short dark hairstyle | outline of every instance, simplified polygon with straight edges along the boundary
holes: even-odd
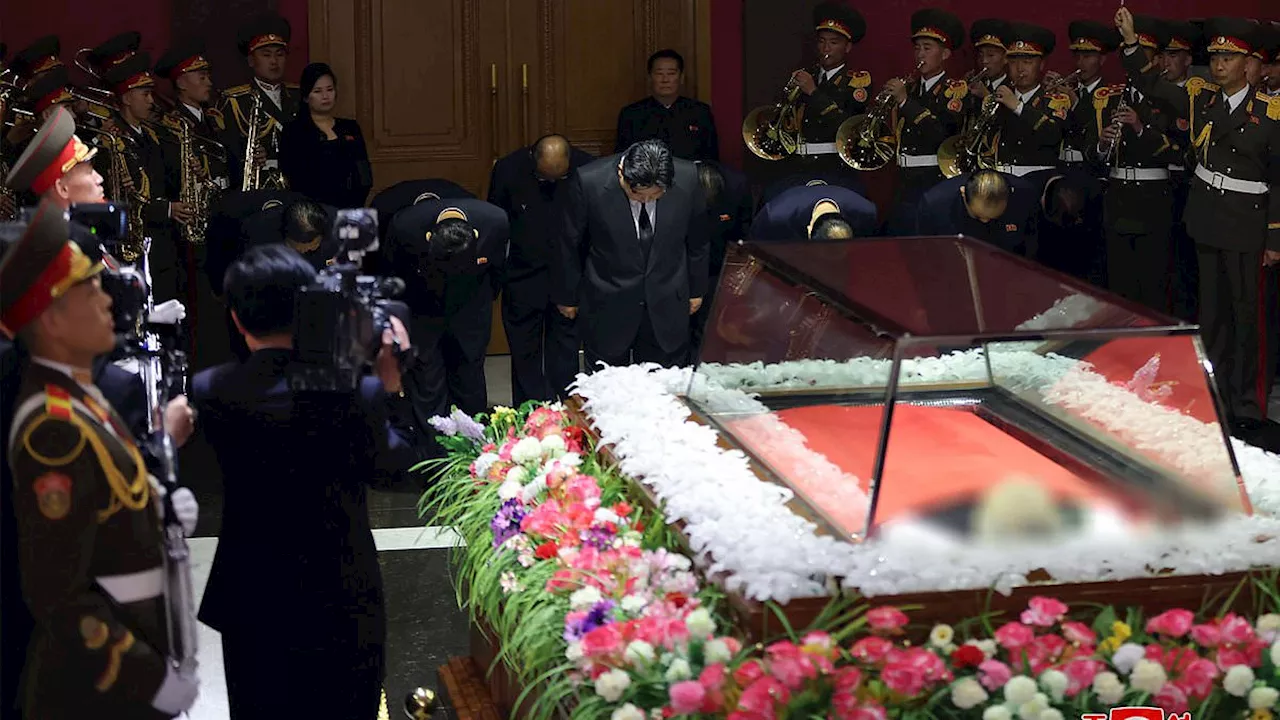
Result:
[[[855,237],[852,225],[838,212],[828,212],[819,216],[815,221],[810,236],[810,240],[823,241],[849,240]]]
[[[328,237],[332,228],[332,220],[323,206],[311,199],[303,198],[294,201],[284,207],[282,218],[282,235],[285,239],[297,242],[306,242],[317,236]]]
[[[428,251],[429,267],[436,268],[448,274],[464,273],[474,269],[475,263],[474,247],[476,239],[474,228],[469,222],[458,218],[450,218],[440,222],[432,228]]]
[[[667,48],[659,50],[650,55],[647,62],[647,72],[651,74],[653,71],[655,62],[660,59],[671,59],[675,61],[679,72],[684,72],[684,61],[682,55],[674,49]]]
[[[979,200],[986,203],[1004,203],[1008,201],[1010,190],[1007,180],[997,170],[983,169],[972,173],[964,184],[966,202],[971,203]]]
[[[699,181],[704,194],[705,203],[709,206],[717,200],[723,190],[724,184],[724,177],[718,166],[714,163],[705,161],[698,161],[697,166]]]
[[[1065,177],[1056,177],[1049,180],[1044,194],[1043,207],[1045,219],[1051,224],[1061,227],[1069,227],[1083,222],[1088,199],[1084,190],[1076,184]]]
[[[670,150],[666,144],[659,140],[651,139],[634,143],[624,152],[622,162],[622,178],[632,190],[654,187],[668,189],[672,186],[674,178],[674,161]]]
[[[229,306],[246,332],[259,337],[293,331],[296,299],[299,289],[313,280],[317,274],[312,265],[296,251],[283,244],[271,244],[252,248],[230,266],[224,275],[224,288]]]

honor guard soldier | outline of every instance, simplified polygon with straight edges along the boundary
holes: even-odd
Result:
[[[1022,177],[1034,175],[1029,181],[1041,187],[1058,164],[1060,146],[1072,101],[1066,93],[1045,89],[1041,82],[1044,58],[1055,48],[1055,35],[1045,28],[1025,23],[1013,23],[1012,28],[1012,42],[1008,49],[1010,83],[1002,85],[993,93],[1002,106],[997,116],[1000,135],[995,152],[1000,171]]]
[[[488,201],[506,212],[510,230],[510,243],[503,275],[502,298],[502,322],[510,346],[513,407],[531,399],[545,401],[567,397],[567,388],[579,370],[577,334],[573,322],[562,315],[550,300],[550,282],[548,262],[560,219],[560,208],[556,202],[557,190],[574,170],[596,159],[588,153],[573,147],[565,137],[553,133],[498,160],[491,173]]]
[[[420,419],[448,414],[451,404],[472,415],[489,407],[483,363],[491,333],[493,303],[507,248],[509,227],[506,213],[495,205],[476,199],[424,200],[396,214],[386,239],[391,259],[407,286],[403,297],[412,312],[411,335],[420,360],[411,367],[405,387]]]
[[[989,243],[1014,254],[1026,255],[1038,197],[1033,187],[1023,179],[990,170],[981,170],[947,179],[925,193],[919,204],[918,222],[913,233],[918,236],[966,235]]]
[[[1124,62],[1132,82],[1144,85],[1142,92],[1174,101],[1182,94],[1178,117],[1188,117],[1190,143],[1187,162],[1194,162],[1185,216],[1186,227],[1195,244],[1199,263],[1200,321],[1204,343],[1235,433],[1248,436],[1262,428],[1271,376],[1261,325],[1260,286],[1263,267],[1280,261],[1280,193],[1269,192],[1280,151],[1280,100],[1267,97],[1248,84],[1245,75],[1249,57],[1258,44],[1257,25],[1241,18],[1212,18],[1205,25],[1213,83],[1192,77],[1181,90],[1160,78],[1160,71],[1136,50],[1138,41],[1130,11],[1121,7],[1115,18],[1125,43]]]
[[[6,186],[16,192],[34,196],[38,202],[50,201],[65,209],[76,203],[104,203],[102,177],[91,164],[98,150],[83,143],[75,133],[75,123],[70,111],[59,107],[44,123],[4,180]]]
[[[298,84],[284,82],[291,31],[288,21],[277,15],[269,14],[252,19],[238,29],[237,42],[240,52],[246,56],[254,77],[249,83],[223,90],[220,108],[227,127],[227,139],[224,143],[231,152],[232,187],[244,190],[253,190],[268,185],[283,189],[284,181],[279,169],[279,135],[284,125],[295,117],[301,104],[301,94]],[[254,115],[255,99],[260,103],[261,115],[256,130],[260,151],[262,175],[258,187],[243,187],[244,152]]]
[[[1260,48],[1255,52],[1260,62],[1259,72],[1261,76],[1257,85],[1259,90],[1269,95],[1274,95],[1280,92],[1280,26],[1273,22],[1261,21],[1259,29],[1261,35]]]
[[[40,75],[57,67],[65,67],[60,57],[60,39],[55,35],[49,35],[37,39],[25,48],[15,54],[9,66],[16,76],[19,85],[26,85]]]
[[[866,22],[858,11],[844,4],[825,2],[815,8],[813,18],[815,26],[818,63],[812,73],[808,70],[799,70],[792,76],[803,94],[801,134],[803,141],[796,153],[803,157],[787,170],[793,173],[831,172],[847,173],[848,169],[837,155],[835,144],[836,133],[844,120],[865,110],[872,79],[868,71],[848,68],[846,55],[866,34]]]
[[[135,31],[129,31],[116,35],[88,51],[85,58],[87,68],[95,79],[102,80],[111,68],[136,54],[141,44],[141,34]],[[107,102],[91,102],[80,100],[77,116],[83,126],[91,120],[95,128],[111,118],[111,112]]]
[[[944,10],[929,8],[914,12],[911,19],[911,36],[917,77],[907,84],[898,78],[890,79],[885,86],[896,102],[896,127],[899,135],[897,161],[899,169],[895,207],[890,226],[900,232],[908,232],[913,221],[916,204],[920,195],[944,179],[938,164],[938,148],[945,139],[960,132],[968,102],[968,85],[964,80],[946,78],[946,62],[964,42],[964,26],[958,17]]]
[[[1046,82],[1051,86],[1057,86],[1071,97],[1073,104],[1064,132],[1065,137],[1060,155],[1061,162],[1068,165],[1084,162],[1087,146],[1086,134],[1094,124],[1094,111],[1089,100],[1102,83],[1102,70],[1108,55],[1116,50],[1119,45],[1119,36],[1114,27],[1090,20],[1078,20],[1070,22],[1068,29],[1071,50],[1075,63],[1075,80],[1066,82],[1055,73],[1046,73]]]
[[[656,51],[648,58],[647,67],[651,96],[622,108],[618,116],[615,152],[621,152],[637,141],[654,138],[660,139],[670,147],[674,155],[689,160],[715,160],[719,158],[717,134],[710,106],[703,102],[680,95],[684,69],[684,58],[672,48]]]
[[[876,207],[869,200],[848,188],[827,184],[819,179],[808,184],[791,188],[783,192],[762,207],[751,222],[750,239],[759,241],[780,242],[819,239],[845,239],[874,235],[876,227]],[[815,230],[823,230],[815,221],[828,213],[843,218],[850,232],[849,237],[839,238],[814,237]]]
[[[1007,47],[1012,41],[1012,29],[1010,23],[1004,20],[993,18],[986,18],[975,21],[970,28],[970,41],[974,47],[977,66],[973,74],[968,78],[970,95],[975,97],[974,112],[983,98],[1008,81]]]
[[[175,670],[167,631],[164,560],[158,504],[142,456],[124,423],[91,381],[94,358],[113,349],[116,341],[108,297],[96,278],[103,265],[90,261],[73,241],[61,207],[46,201],[34,213],[24,234],[0,264],[0,323],[23,340],[32,357],[19,390],[6,456],[12,466],[23,591],[36,623],[25,679],[25,713],[28,718],[117,717],[172,717],[191,708],[199,690],[196,679]]]

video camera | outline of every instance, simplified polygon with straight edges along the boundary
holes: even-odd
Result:
[[[151,304],[148,284],[143,267],[122,264],[115,260],[115,251],[126,230],[125,207],[113,203],[73,204],[67,214],[73,226],[73,238],[90,259],[103,261],[107,269],[100,275],[103,290],[112,298],[112,310],[114,326],[121,345],[127,348],[139,346],[145,334]]]
[[[382,346],[383,332],[392,328],[390,304],[404,291],[404,282],[400,278],[360,275],[364,254],[378,249],[378,225],[376,209],[339,209],[333,231],[340,244],[340,249],[333,263],[318,273],[317,278],[298,293],[296,304],[294,338],[295,360],[287,380],[293,391],[342,392],[356,390],[361,378],[372,365]],[[395,350],[400,354],[398,341]]]

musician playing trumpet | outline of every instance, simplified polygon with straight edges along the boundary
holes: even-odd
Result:
[[[946,138],[959,132],[964,118],[968,95],[968,85],[964,80],[946,78],[946,63],[964,41],[964,26],[958,17],[943,9],[927,8],[914,13],[910,21],[917,73],[908,81],[895,77],[886,82],[885,90],[892,94],[896,116],[892,122],[898,136],[898,165],[900,169],[892,226],[903,229],[911,226],[916,203],[924,192],[944,179],[938,165],[938,147]]]
[[[969,92],[977,102],[972,102],[975,112],[985,97],[1000,86],[1008,83],[1007,46],[1012,43],[1012,31],[1009,22],[998,18],[986,18],[975,21],[970,28],[970,40],[975,49],[976,69],[966,78],[969,84]]]
[[[1047,72],[1045,78],[1047,84],[1060,90],[1071,98],[1072,106],[1064,132],[1065,137],[1059,159],[1066,165],[1074,165],[1083,162],[1088,149],[1086,137],[1089,128],[1094,125],[1094,112],[1088,100],[1102,84],[1102,70],[1108,56],[1119,47],[1119,33],[1113,26],[1090,20],[1075,20],[1068,25],[1070,48],[1075,64],[1075,71],[1065,78],[1052,71]]]
[[[1042,187],[1056,168],[1064,128],[1071,105],[1070,96],[1057,90],[1048,90],[1042,86],[1043,57],[1051,53],[1056,43],[1054,34],[1046,28],[1024,23],[1013,23],[1012,28],[1012,43],[1008,49],[1011,84],[1003,84],[993,93],[1002,107],[997,117],[1000,135],[996,151],[998,170],[1021,177],[1027,177],[1035,187]]]

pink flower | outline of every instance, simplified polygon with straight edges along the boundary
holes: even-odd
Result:
[[[950,674],[943,659],[929,649],[917,647],[898,653],[890,653],[889,664],[902,664],[917,670],[922,673],[926,681],[931,683],[950,678]]]
[[[750,685],[760,678],[765,676],[765,672],[761,661],[757,659],[753,659],[745,662],[733,671],[733,677],[736,684],[744,688]]]
[[[724,706],[723,688],[726,678],[726,667],[720,663],[706,667],[699,676],[698,681],[706,692],[701,713],[714,713],[720,711]]]
[[[1204,699],[1214,690],[1215,680],[1219,674],[1217,666],[1210,660],[1203,658],[1196,658],[1187,665],[1176,682],[1180,689],[1189,696]]]
[[[1255,634],[1253,626],[1245,619],[1232,613],[1225,616],[1221,621],[1219,626],[1221,631],[1223,642],[1233,644],[1245,644],[1254,640]]]
[[[890,690],[904,697],[911,698],[923,691],[925,687],[925,677],[923,672],[918,669],[902,663],[890,663],[881,672],[881,680]]]
[[[883,606],[869,610],[866,615],[868,625],[875,631],[893,634],[898,634],[908,621],[908,617],[894,606]]]
[[[672,685],[669,689],[669,695],[672,707],[676,714],[693,714],[701,711],[706,694],[706,689],[697,681],[683,681]]]
[[[610,624],[596,628],[585,634],[582,640],[582,649],[585,656],[591,658],[597,658],[617,655],[621,653],[623,646],[623,639],[620,632],[614,625]]]
[[[844,720],[887,720],[888,716],[884,708],[872,702],[857,708],[851,713],[846,716]]]
[[[1061,620],[1068,611],[1068,607],[1058,599],[1038,596],[1032,598],[1029,602],[1029,608],[1022,613],[1020,618],[1023,624],[1042,627],[1051,627]]]
[[[1062,668],[1062,672],[1067,676],[1069,683],[1066,693],[1067,697],[1073,697],[1083,690],[1091,686],[1097,674],[1105,668],[1105,663],[1096,659],[1078,658],[1065,664]]]
[[[834,642],[828,633],[822,632],[810,632],[803,637],[801,644],[806,651],[813,652],[826,652],[831,650],[834,646]]]
[[[1192,640],[1199,645],[1208,648],[1217,647],[1222,641],[1222,637],[1220,629],[1215,624],[1197,624],[1192,627],[1190,631]]]
[[[1027,648],[1027,657],[1031,664],[1033,672],[1038,675],[1058,661],[1067,646],[1066,640],[1055,634],[1046,634],[1035,638]]]
[[[1146,632],[1153,634],[1159,634],[1174,638],[1180,638],[1186,635],[1192,628],[1194,621],[1194,615],[1191,611],[1183,609],[1173,609],[1149,619],[1146,625]]]
[[[851,653],[855,659],[870,664],[879,664],[893,648],[893,644],[887,639],[876,636],[868,636],[859,640],[852,646]]]
[[[995,632],[994,639],[1002,646],[1010,650],[1018,650],[1030,644],[1034,639],[1034,631],[1026,625],[1014,622],[1008,622]]]
[[[1236,665],[1245,665],[1251,667],[1256,667],[1256,665],[1250,662],[1250,657],[1246,652],[1237,649],[1222,647],[1217,651],[1215,659],[1217,665],[1223,672]]]
[[[989,691],[994,691],[1004,686],[1012,677],[1012,672],[1008,665],[997,660],[985,660],[978,667],[980,683]]]
[[[1096,641],[1096,634],[1087,626],[1078,622],[1064,622],[1062,626],[1063,635],[1069,642],[1078,646],[1093,646]]]
[[[784,685],[793,690],[797,690],[801,688],[806,680],[817,678],[818,672],[808,655],[800,651],[796,646],[789,642],[777,642],[767,648],[769,672]]]
[[[1186,712],[1189,708],[1187,697],[1182,690],[1177,687],[1175,683],[1166,683],[1156,694],[1153,699],[1155,705],[1161,708],[1167,713],[1177,713]]]
[[[840,669],[834,676],[833,685],[837,691],[851,693],[856,690],[862,681],[862,672],[856,667],[848,666]]]
[[[761,717],[771,720],[775,717],[775,707],[779,704],[785,705],[790,700],[790,691],[775,679],[771,677],[762,677],[754,682],[744,690],[739,699],[738,709],[757,714]]]

